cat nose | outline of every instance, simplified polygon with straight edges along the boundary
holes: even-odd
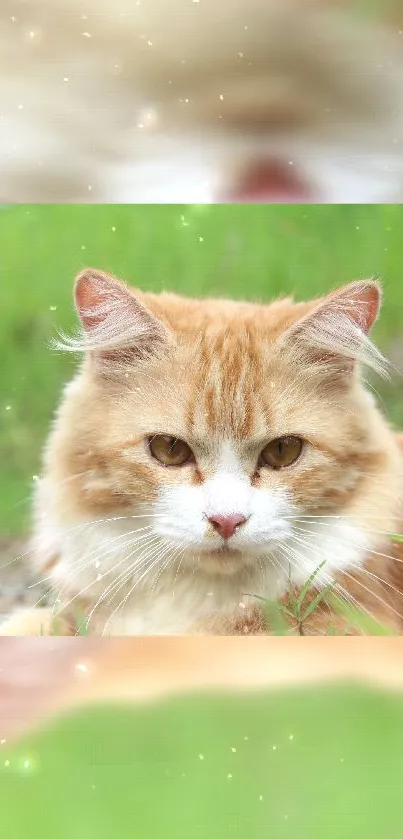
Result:
[[[248,520],[241,514],[227,515],[229,516],[213,515],[208,519],[214,528],[223,538],[228,539],[233,536],[238,527]]]

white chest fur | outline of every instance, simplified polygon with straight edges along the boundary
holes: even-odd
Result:
[[[332,579],[337,571],[360,566],[370,545],[368,538],[359,528],[338,519],[319,520],[303,527],[305,533],[268,555],[240,558],[240,571],[231,574],[209,573],[201,569],[196,555],[193,568],[189,561],[183,566],[166,554],[165,559],[157,537],[153,536],[151,524],[144,518],[136,529],[126,519],[95,523],[80,522],[73,526],[53,527],[48,516],[42,523],[37,540],[37,550],[55,553],[60,557],[52,572],[52,583],[59,592],[61,603],[73,605],[83,599],[90,604],[88,629],[90,633],[109,635],[171,635],[186,634],[214,619],[242,617],[256,601],[256,596],[273,600],[283,595],[289,582],[301,586],[315,570],[324,563],[316,579],[323,585]]]

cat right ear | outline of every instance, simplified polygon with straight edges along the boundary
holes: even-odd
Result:
[[[382,355],[369,338],[369,334],[378,316],[381,300],[381,290],[379,284],[371,280],[364,280],[349,284],[327,295],[306,315],[291,326],[282,337],[283,343],[292,348],[295,358],[300,361],[304,359],[308,364],[314,364],[318,371],[322,370],[325,375],[348,377],[362,364],[380,374],[387,375],[387,364]]]
[[[60,348],[73,352],[89,352],[105,361],[124,362],[149,355],[156,349],[156,345],[168,341],[168,332],[160,321],[139,302],[129,287],[113,276],[89,267],[81,272],[76,279],[74,294],[75,303],[82,327],[80,335],[74,338],[66,338],[59,344]]]

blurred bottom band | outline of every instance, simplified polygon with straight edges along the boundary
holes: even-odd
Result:
[[[129,703],[147,701],[172,694],[223,690],[230,693],[316,684],[323,682],[362,682],[400,691],[403,686],[403,639],[366,637],[344,638],[206,637],[101,639],[79,638],[0,638],[0,702],[1,738],[8,739],[17,737],[42,721],[77,706],[111,701]]]
[[[0,835],[12,839],[112,839],[205,839],[268,839],[400,839],[402,834],[403,708],[400,691],[385,690],[401,682],[402,645],[394,640],[320,638],[257,642],[253,639],[178,639],[117,641],[94,645],[76,640],[54,645],[26,641],[1,645],[1,658],[11,674],[14,660],[16,693],[25,694],[27,707],[40,689],[53,690],[53,701],[36,714],[42,726],[10,743],[4,735],[0,744]],[[143,703],[129,702],[143,694]],[[63,703],[66,713],[55,718]],[[366,683],[375,679],[383,688]],[[91,700],[104,701],[95,708]],[[71,708],[73,702],[88,704]],[[17,702],[14,713],[24,707]]]

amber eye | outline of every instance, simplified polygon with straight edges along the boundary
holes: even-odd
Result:
[[[261,454],[261,461],[263,465],[267,465],[274,469],[278,469],[292,465],[298,458],[302,452],[303,442],[299,437],[285,436],[271,441],[266,445]]]
[[[155,435],[150,437],[148,442],[150,451],[153,457],[158,461],[165,466],[180,466],[184,465],[193,459],[193,454],[187,443],[172,436],[166,435]]]

